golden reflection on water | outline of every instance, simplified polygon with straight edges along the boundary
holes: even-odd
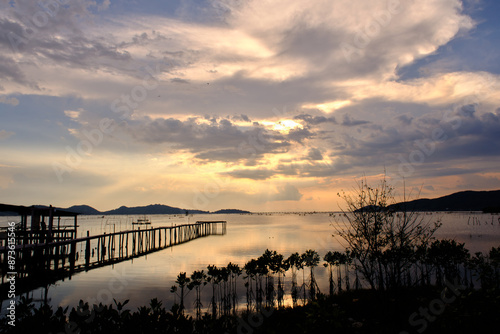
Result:
[[[343,251],[341,243],[331,235],[336,232],[332,224],[338,223],[338,215],[333,217],[326,213],[302,215],[290,214],[258,215],[198,215],[186,217],[180,216],[150,216],[154,227],[167,226],[174,224],[192,223],[198,220],[227,220],[227,234],[223,236],[210,236],[198,239],[125,262],[77,274],[48,288],[48,297],[52,305],[69,306],[76,306],[79,300],[108,304],[113,303],[113,298],[120,302],[130,298],[129,308],[134,309],[139,306],[146,305],[153,298],[159,298],[168,308],[179,299],[169,291],[180,272],[185,272],[189,275],[196,270],[205,270],[208,265],[226,266],[229,262],[235,263],[242,267],[250,259],[259,257],[266,249],[275,250],[287,257],[294,252],[302,253],[308,249],[316,250],[321,258],[330,250]],[[500,223],[495,215],[460,213],[434,213],[425,216],[429,222],[440,220],[443,224],[436,237],[452,238],[460,242],[465,242],[468,249],[473,253],[477,251],[486,251],[500,245]],[[87,229],[94,235],[112,227],[116,231],[130,229],[131,217],[115,215],[114,219],[89,216],[83,216],[79,221],[79,234],[86,235]],[[320,264],[315,270],[315,275],[321,291],[328,292],[327,270]],[[292,302],[289,294],[291,282],[291,273],[287,272],[285,279],[285,303],[290,306]],[[245,289],[242,281],[239,288],[240,308],[245,306]],[[206,310],[209,303],[210,287],[205,287],[203,305]],[[44,289],[39,289],[31,293],[35,299],[44,299]],[[298,274],[298,283],[302,285],[302,273]],[[471,225],[471,216],[478,224]],[[191,302],[188,295],[186,306]]]

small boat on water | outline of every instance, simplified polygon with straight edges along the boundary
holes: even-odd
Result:
[[[146,217],[142,217],[144,218],[139,218],[135,221],[132,222],[132,225],[151,225],[151,221]]]

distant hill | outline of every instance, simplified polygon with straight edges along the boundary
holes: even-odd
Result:
[[[63,210],[77,213],[85,215],[98,215],[102,214],[101,212],[87,205],[75,205],[68,208],[64,209]]]
[[[449,195],[433,199],[419,199],[411,201],[398,203],[389,206],[388,210],[400,211],[404,210],[411,211],[485,211],[500,207],[500,190],[493,191],[466,191],[454,193]]]
[[[154,204],[152,205],[133,207],[122,206],[116,209],[105,211],[100,211],[88,205],[75,205],[61,210],[69,211],[84,215],[143,215],[166,214],[209,214],[212,212],[200,210],[190,210],[158,204]],[[212,213],[226,214],[237,213],[250,213],[252,212],[236,209],[222,209]],[[11,215],[18,215],[14,212],[0,211],[0,216]],[[35,207],[44,208],[48,206],[39,205],[35,205]]]
[[[108,215],[135,215],[158,214],[186,214],[186,212],[191,213],[208,213],[208,212],[197,210],[188,210],[157,204],[152,205],[135,207],[129,207],[123,206],[117,209],[111,210],[102,213]]]
[[[220,210],[217,211],[211,213],[215,214],[249,214],[252,212],[236,209],[224,209]]]

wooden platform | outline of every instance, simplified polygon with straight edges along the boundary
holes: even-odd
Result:
[[[27,282],[24,286],[36,285],[37,277],[51,277],[56,280],[62,277],[70,277],[77,272],[86,271],[124,261],[187,242],[202,237],[226,234],[226,221],[205,221],[182,225],[132,230],[100,235],[90,236],[88,232],[86,237],[32,244],[19,244],[14,247],[16,261],[16,280],[19,284],[18,288],[21,293],[23,280]],[[2,283],[0,287],[0,292],[9,287],[5,280],[7,272],[14,272],[8,266],[8,258],[9,248],[5,246],[0,246],[0,254]]]

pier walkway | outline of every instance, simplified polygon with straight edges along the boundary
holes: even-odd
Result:
[[[0,248],[1,275],[2,279],[0,286],[1,299],[5,296],[9,283],[7,279],[9,275],[15,274],[18,287],[25,291],[16,291],[16,294],[28,291],[55,281],[69,277],[76,273],[117,263],[138,257],[202,237],[213,235],[226,235],[226,221],[200,221],[193,224],[187,224],[174,226],[140,229],[90,236],[88,232],[86,237],[32,244],[28,243],[17,244],[9,248],[7,241]],[[15,255],[15,268],[9,267],[9,256]]]

